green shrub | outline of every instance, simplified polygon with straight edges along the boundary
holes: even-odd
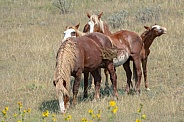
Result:
[[[161,7],[159,6],[154,6],[152,7],[147,7],[138,9],[137,13],[135,13],[136,22],[137,21],[143,23],[149,22],[158,21],[160,20],[161,14],[163,11]]]
[[[54,0],[52,3],[53,5],[59,9],[62,14],[64,14],[68,13],[70,9],[72,4],[72,0]]]
[[[123,25],[128,23],[128,20],[126,18],[128,15],[128,11],[124,10],[123,10],[119,12],[114,14],[109,17],[108,18],[108,22],[111,26],[113,28],[118,28],[122,26]]]

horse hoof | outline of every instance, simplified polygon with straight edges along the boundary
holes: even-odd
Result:
[[[147,91],[150,91],[150,88],[146,88]]]

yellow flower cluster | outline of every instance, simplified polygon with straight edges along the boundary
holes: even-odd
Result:
[[[82,118],[82,122],[88,122],[86,118]]]
[[[109,103],[110,107],[109,108],[113,114],[117,113],[118,107],[119,106],[117,106],[115,101],[110,101]]]
[[[49,115],[49,111],[47,109],[46,111],[42,113],[43,118],[44,117],[48,117]]]
[[[111,112],[115,114],[117,112],[118,108],[118,106],[115,106],[113,107]]]
[[[7,111],[10,109],[7,107],[6,106],[4,110],[2,110],[3,117],[6,118],[7,116]]]
[[[68,121],[69,120],[71,120],[72,116],[70,115],[69,115],[64,119]]]
[[[93,110],[91,109],[89,109],[88,112],[89,114],[93,114]]]
[[[137,119],[136,118],[136,122],[141,122],[141,120]]]
[[[116,102],[114,101],[110,101],[109,104],[112,108],[113,107],[116,105]]]
[[[22,103],[20,102],[18,102],[19,108],[22,108]]]

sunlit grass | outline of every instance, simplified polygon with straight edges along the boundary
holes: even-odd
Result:
[[[115,101],[111,100],[106,108],[107,112],[106,115],[102,115],[104,114],[102,110],[98,110],[98,112],[94,112],[96,111],[92,109],[90,109],[87,111],[89,115],[87,118],[83,117],[81,118],[81,122],[101,122],[106,121],[111,122],[115,121],[117,112],[118,112],[118,106],[117,106]],[[5,107],[2,111],[2,115],[3,117],[1,121],[1,122],[5,122],[12,119],[13,117],[13,121],[20,122],[24,122],[31,121],[32,117],[31,108],[27,109],[28,110],[24,109],[23,110],[23,106],[21,102],[18,102],[18,108],[17,113],[12,114],[14,115],[9,115],[8,110],[9,112],[9,107]],[[48,111],[50,110],[46,110],[42,112],[42,116],[41,114],[40,117],[39,121],[48,122],[52,121],[53,122],[57,122],[56,115],[55,113],[52,113]],[[141,122],[142,120],[146,120],[146,115],[144,114],[142,114],[143,104],[140,104],[140,107],[137,113],[137,116],[135,122]],[[74,118],[71,117],[75,115],[73,115],[66,113],[67,114],[63,114],[62,117],[63,121],[75,121]],[[102,119],[101,116],[106,116],[105,120]],[[85,112],[84,110],[83,112]]]
[[[108,0],[91,0],[87,1],[79,0],[75,1],[72,5],[72,9],[68,14],[62,15],[48,0],[36,1],[33,0],[29,1],[22,0],[18,1],[8,0],[0,0],[0,13],[1,17],[0,22],[0,83],[0,107],[1,111],[0,120],[14,122],[21,121],[36,122],[43,121],[42,114],[48,110],[49,114],[44,120],[49,121],[63,121],[80,122],[84,117],[84,121],[89,120],[107,122],[112,117],[115,122],[132,122],[136,121],[157,122],[167,122],[169,121],[180,122],[184,121],[184,103],[183,78],[184,74],[183,70],[184,62],[184,44],[183,37],[184,33],[183,28],[184,13],[183,8],[184,4],[183,0],[143,0],[139,1],[135,0],[118,0],[114,1]],[[94,103],[92,99],[86,101],[82,101],[83,87],[80,87],[77,106],[70,108],[65,116],[58,113],[58,102],[55,93],[55,88],[52,83],[54,71],[56,53],[60,45],[60,42],[63,37],[63,31],[67,25],[77,25],[80,21],[80,28],[81,32],[88,19],[85,12],[98,14],[103,11],[102,18],[104,22],[108,22],[108,17],[123,10],[127,11],[129,16],[126,19],[129,23],[123,25],[122,27],[114,29],[110,27],[111,31],[115,32],[122,29],[127,29],[141,34],[144,30],[143,25],[149,26],[157,23],[167,28],[168,32],[164,35],[155,39],[151,47],[151,52],[148,61],[148,79],[151,91],[148,92],[144,90],[143,77],[141,85],[141,95],[125,95],[124,89],[126,82],[126,76],[122,66],[116,69],[118,78],[118,87],[119,99],[116,103],[117,108],[109,105],[111,98],[103,94],[100,100]],[[159,20],[148,19],[152,21],[143,23],[136,21],[136,13],[147,8],[153,8],[160,5],[162,11],[157,11],[159,14]],[[140,108],[140,102],[143,106],[141,113],[137,112]],[[87,111],[93,109],[93,115]],[[102,72],[102,80],[104,80],[104,75]],[[104,82],[102,82],[102,90],[104,87]],[[16,104],[21,101],[20,105]],[[95,120],[93,118],[95,114]]]

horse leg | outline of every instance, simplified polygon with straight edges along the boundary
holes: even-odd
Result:
[[[127,79],[126,92],[129,93],[130,89],[130,85],[132,84],[131,80],[132,74],[130,67],[130,59],[129,59],[123,64],[124,70],[125,70]]]
[[[82,70],[78,70],[75,76],[75,78],[73,86],[73,105],[76,105],[77,101],[77,96],[79,88],[81,78],[82,72]]]
[[[142,65],[144,77],[145,86],[146,90],[150,91],[148,90],[150,90],[148,86],[147,75],[147,59],[149,58],[144,58],[146,59],[142,59]]]
[[[109,63],[107,66],[107,70],[108,70],[110,75],[110,79],[112,83],[113,87],[114,96],[118,99],[117,85],[117,77],[114,65],[112,64],[114,63]]]
[[[106,88],[109,88],[108,77],[108,69],[106,68],[104,69],[105,77],[106,81],[105,79],[105,84]]]
[[[94,78],[91,74],[92,81],[91,82],[91,89],[95,89]]]
[[[89,72],[84,72],[84,94],[83,98],[87,98],[88,96],[88,82]]]
[[[135,87],[135,91],[140,93],[140,86],[142,73],[140,65],[140,56],[139,55],[135,55],[133,56],[132,56],[135,66],[137,74],[137,80],[135,81],[136,83]]]
[[[101,76],[99,70],[100,69],[97,69],[92,72],[90,73],[92,74],[94,78],[95,88],[95,94],[94,98],[97,99],[101,98],[100,97],[100,90]]]

